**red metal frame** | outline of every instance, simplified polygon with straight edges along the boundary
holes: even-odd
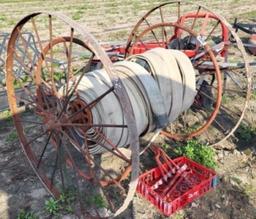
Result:
[[[203,11],[199,12],[190,12],[186,14],[181,16],[177,22],[179,24],[183,26],[186,20],[191,19],[205,18],[206,19],[213,19],[217,21],[219,21],[219,18],[215,15],[209,12]],[[224,23],[220,21],[220,23],[222,31],[222,43],[223,41],[226,45],[229,41],[229,31],[227,27]],[[181,34],[183,30],[178,28],[175,28],[175,37],[179,37]],[[227,53],[227,48],[225,45],[222,51],[221,50],[221,55],[224,57]],[[207,20],[202,27],[201,32],[204,32],[207,24]]]

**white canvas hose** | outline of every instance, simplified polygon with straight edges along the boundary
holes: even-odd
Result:
[[[128,60],[115,63],[114,67],[120,78],[128,94],[134,113],[137,127],[139,135],[164,127],[169,123],[174,121],[180,114],[191,106],[194,100],[196,92],[195,72],[191,63],[187,56],[181,52],[168,49],[156,48],[139,55],[132,56]],[[97,131],[94,127],[87,130],[87,137],[90,141],[90,152],[94,154],[105,151],[104,147],[112,148],[114,144],[121,148],[127,145],[129,134],[126,128],[104,127]],[[91,110],[93,124],[105,124],[124,125],[126,124],[120,103],[114,92],[111,92],[99,101]],[[103,68],[99,70],[95,70],[84,75],[78,87],[77,96],[87,104],[103,94],[112,87],[111,81]],[[76,136],[82,144],[84,138],[78,130],[73,128]],[[100,133],[103,133],[104,139]],[[109,141],[113,142],[110,145]]]
[[[130,56],[128,60],[135,62],[143,66],[144,68],[149,70],[149,71],[158,83],[159,88],[163,96],[166,110],[168,112],[169,122],[173,122],[180,114],[188,109],[192,104],[196,95],[196,86],[195,71],[189,58],[181,51],[161,48],[157,48],[146,51],[145,53],[138,55]]]
[[[188,57],[182,52],[177,50],[169,50],[169,51],[175,58],[177,62],[180,69],[180,71],[183,76],[183,101],[182,112],[188,109],[193,104],[195,96],[196,96],[196,85],[195,72],[192,64]]]
[[[125,67],[127,71],[132,71],[134,76],[130,76],[133,77],[137,77],[140,81],[142,85],[137,87],[142,91],[143,90],[146,94],[145,98],[147,98],[150,104],[151,112],[154,119],[154,124],[156,129],[157,128],[163,127],[167,125],[167,114],[165,108],[164,98],[162,97],[162,93],[160,92],[159,87],[156,82],[151,76],[144,68],[137,64],[132,62],[126,61],[122,61],[114,64],[118,73],[120,66],[121,66]],[[125,85],[125,80],[124,83]]]

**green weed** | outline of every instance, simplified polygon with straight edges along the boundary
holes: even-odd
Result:
[[[74,211],[73,207],[72,206],[72,205],[75,201],[76,197],[75,195],[75,191],[73,190],[67,190],[63,192],[62,192],[58,201],[59,201],[61,209],[66,213],[73,213]]]
[[[168,149],[171,147],[167,144],[165,143],[161,145],[161,146],[165,152],[169,150]]]
[[[83,16],[84,15],[84,11],[80,10],[78,10],[72,15],[72,19],[76,20],[80,20]]]
[[[185,133],[190,133],[195,131],[200,127],[200,123],[198,122],[194,123],[195,124],[188,126],[186,129],[185,127],[185,131],[184,129]]]
[[[105,208],[107,206],[105,201],[103,197],[102,196],[98,194],[99,195],[95,195],[88,197],[87,197],[85,201],[88,206],[94,206],[98,208]]]
[[[70,190],[63,191],[60,195],[59,199],[50,198],[50,199],[45,202],[45,208],[48,213],[55,216],[59,214],[60,212],[63,214],[67,214],[74,213],[73,205],[75,201],[76,197],[75,194],[75,190],[68,189]]]
[[[181,219],[185,218],[185,213],[182,211],[177,212],[174,216],[173,214],[173,219]]]
[[[1,112],[0,113],[0,120],[4,120],[3,121],[6,126],[10,126],[13,125],[12,115],[10,111],[11,110],[5,110]],[[7,128],[4,126],[0,126],[0,131],[4,130]]]
[[[251,140],[254,135],[256,135],[256,128],[251,126],[246,126],[248,125],[241,124],[237,130],[236,129],[236,134],[238,138],[243,140],[247,142]]]
[[[128,30],[121,30],[117,32],[113,32],[109,34],[109,38],[113,40],[121,40],[126,39],[128,32]]]
[[[7,18],[6,17],[5,15],[1,15],[0,18],[0,22],[5,22]]]
[[[12,121],[12,115],[10,110],[5,110],[1,112],[0,113],[0,120],[5,120]]]
[[[255,100],[256,100],[256,90],[253,90],[251,96],[252,99]]]
[[[12,131],[6,138],[6,142],[8,143],[12,143],[16,141],[18,138],[17,132],[16,131]]]
[[[175,152],[180,156],[184,155],[185,156],[205,166],[213,169],[217,167],[217,165],[215,159],[215,151],[210,147],[206,145],[204,145],[195,140],[189,140],[186,145],[175,148]]]
[[[251,197],[256,193],[256,189],[254,185],[250,184],[247,184],[247,182],[244,186],[244,190],[246,194],[250,197]]]
[[[23,209],[21,210],[20,211],[17,216],[17,219],[38,219],[38,216],[34,215],[36,214],[32,212],[28,212]]]
[[[57,215],[59,212],[60,208],[58,200],[53,199],[55,198],[51,198],[45,202],[45,207],[46,211],[52,215]]]
[[[226,104],[230,102],[231,100],[232,99],[228,96],[224,94],[222,97],[222,104]]]

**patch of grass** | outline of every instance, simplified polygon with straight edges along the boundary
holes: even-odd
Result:
[[[117,12],[114,8],[111,8],[107,7],[106,9],[105,7],[105,12],[103,13],[108,14],[115,15],[113,14],[117,15],[118,14],[118,10]]]
[[[51,215],[56,216],[60,214],[60,213],[65,214],[67,214],[74,213],[74,209],[73,206],[75,202],[76,198],[75,194],[75,190],[70,190],[63,191],[60,195],[59,199],[50,198],[50,199],[45,202],[45,210]]]
[[[61,193],[59,200],[61,202],[65,204],[71,204],[75,199],[75,192],[72,190],[68,190],[66,191]]]
[[[137,10],[141,7],[142,7],[139,1],[133,1],[132,4],[133,8]]]
[[[161,145],[161,146],[165,152],[169,150],[168,149],[171,147],[167,144],[165,143]]]
[[[182,211],[181,211],[177,212],[177,213],[173,215],[173,219],[181,219],[185,218],[185,213]]]
[[[86,197],[85,201],[88,206],[94,206],[98,208],[105,208],[107,206],[106,202],[102,196],[98,194],[97,195],[93,195],[93,196]]]
[[[7,0],[1,0],[0,3],[8,3],[6,4],[13,3],[18,3],[22,2],[20,3],[29,2],[33,2],[36,0],[24,0],[26,1],[22,0],[11,0],[13,1]]]
[[[231,100],[232,99],[228,96],[224,94],[222,97],[222,104],[228,104]]]
[[[256,100],[256,90],[253,90],[251,96],[252,99],[255,100]]]
[[[10,110],[5,110],[1,112],[0,113],[0,120],[5,120],[12,121],[12,115]]]
[[[2,120],[5,124],[6,126],[0,125],[0,131],[5,130],[7,125],[8,126],[14,125],[13,124],[12,115],[10,111],[11,110],[5,110],[1,112],[0,113],[0,120]]]
[[[109,38],[112,40],[117,40],[115,41],[119,40],[123,40],[127,38],[128,34],[128,30],[121,30],[117,32],[113,32],[109,34]]]
[[[62,79],[66,79],[65,78],[64,72],[55,72],[53,76],[54,78],[54,80],[59,81]]]
[[[189,140],[186,145],[175,148],[175,152],[180,156],[185,156],[207,167],[214,169],[217,167],[217,164],[215,160],[215,151],[210,147],[206,145],[204,145],[195,140]]]
[[[13,132],[9,133],[5,140],[6,140],[7,143],[11,143],[15,142],[18,138],[17,132],[15,131],[11,131]]]
[[[118,7],[119,6],[118,2],[108,2],[103,6],[107,7],[114,8],[114,9]]]
[[[45,208],[48,213],[52,215],[56,215],[54,216],[58,215],[58,214],[60,210],[60,208],[58,200],[54,199],[55,198],[51,198],[45,202]]]
[[[0,22],[5,22],[7,19],[8,18],[4,15],[0,15]]]
[[[190,127],[185,128],[185,133],[190,133],[195,131],[200,128],[200,125],[202,125],[198,122],[194,123],[195,124],[188,126]]]
[[[86,5],[84,5],[80,7],[80,10],[87,10],[88,8],[88,6]]]
[[[89,4],[87,4],[83,6],[80,7],[80,10],[91,10],[96,8],[96,5],[93,3]]]
[[[8,20],[7,24],[8,22],[8,26],[14,26],[18,21],[14,19],[9,19],[11,20]]]
[[[75,201],[76,197],[75,194],[75,190],[67,190],[63,192],[62,192],[58,201],[59,201],[60,206],[61,210],[65,213],[74,213],[74,210],[72,206]]]
[[[255,194],[256,194],[256,189],[254,185],[250,184],[245,184],[244,186],[244,190],[246,194],[250,197]]]
[[[255,137],[256,133],[256,127],[249,126],[242,124],[241,124],[236,131],[236,136],[240,139],[241,139],[247,142],[251,140],[254,135]]]
[[[82,10],[78,10],[72,15],[72,19],[75,20],[79,20],[83,17],[84,13],[84,11]]]
[[[23,208],[22,211],[21,209],[17,216],[17,219],[38,219],[39,217],[35,215],[35,213],[27,211],[26,212]]]
[[[241,13],[240,16],[242,15],[243,17],[247,18],[251,19],[250,18],[254,19],[256,16],[256,10],[252,10],[252,11],[244,13]]]

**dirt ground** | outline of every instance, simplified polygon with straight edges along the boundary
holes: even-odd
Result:
[[[249,139],[244,140],[233,138],[223,144],[223,146],[229,145],[229,147],[220,148],[216,149],[216,159],[218,163],[217,173],[220,179],[218,187],[201,198],[190,204],[182,210],[170,217],[176,219],[204,219],[208,218],[219,219],[256,219],[256,133],[252,133]],[[137,19],[147,10],[161,1],[145,1],[136,6],[135,1],[125,1],[126,4],[119,0],[113,1],[96,1],[95,5],[90,1],[75,0],[69,1],[60,1],[63,3],[60,7],[59,1],[27,1],[23,2],[18,0],[14,1],[0,0],[0,31],[10,31],[13,26],[22,16],[32,11],[43,10],[56,10],[61,11],[72,17],[85,25],[102,41],[125,40],[128,32]],[[21,150],[16,134],[10,119],[0,119],[0,219],[12,219],[17,217],[18,212],[22,209],[34,212],[41,218],[54,218],[45,211],[45,201],[49,199],[49,195],[33,172],[24,155]],[[246,19],[256,17],[256,7],[253,0],[243,1],[232,0],[226,1],[207,1],[202,2],[217,11],[220,12],[231,21],[237,16]],[[131,206],[127,210],[120,218],[128,219],[132,218],[137,219],[165,219],[150,203],[136,195]],[[255,105],[255,101],[251,104],[253,117],[256,119]],[[58,218],[76,218],[72,215],[62,215]],[[111,31],[121,28],[120,32]],[[118,6],[111,6],[112,3]],[[101,34],[106,31],[108,34]],[[81,9],[85,5],[88,7]],[[115,25],[111,25],[114,21]]]
[[[231,150],[217,150],[217,160],[219,165],[217,170],[220,181],[219,185],[215,190],[211,191],[182,210],[175,214],[170,218],[206,219],[204,218],[225,219],[231,219],[235,218],[240,219],[256,219],[256,174],[255,137],[247,144],[248,148],[242,150],[238,147]],[[7,138],[13,131],[13,127],[6,127],[0,131],[1,140],[0,143],[0,165],[1,169],[0,194],[0,218],[4,219],[11,218],[16,218],[18,212],[22,209],[34,212],[42,218],[55,218],[48,215],[44,208],[45,201],[49,199],[49,195],[31,169],[23,154],[15,137]],[[122,215],[119,218],[151,219],[164,218],[152,205],[142,198],[136,195],[130,208]],[[76,218],[71,215],[62,215],[61,218]],[[8,123],[1,120],[1,125]]]

